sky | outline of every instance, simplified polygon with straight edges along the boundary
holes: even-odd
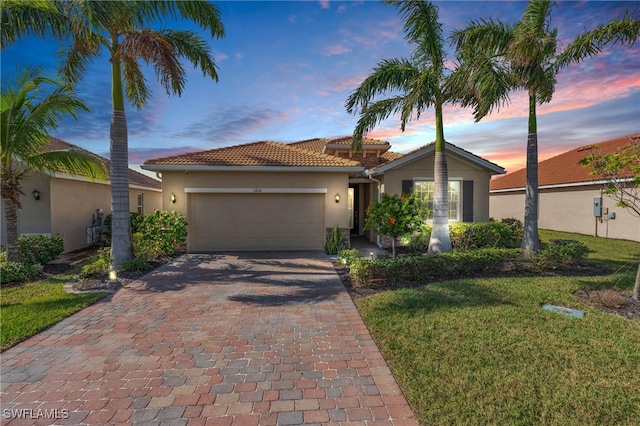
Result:
[[[153,93],[148,105],[139,111],[127,104],[129,162],[134,169],[148,159],[265,140],[287,143],[314,138],[342,137],[352,134],[358,117],[347,113],[344,106],[346,99],[382,59],[410,56],[412,50],[404,38],[401,19],[394,7],[371,1],[322,1],[232,1],[214,2],[220,10],[226,36],[216,40],[185,22],[161,21],[156,28],[193,29],[205,36],[218,66],[219,82],[203,77],[201,72],[188,65],[187,85],[181,97],[167,95],[156,81],[152,69],[147,69],[146,76]],[[640,43],[630,47],[617,47],[560,71],[552,101],[538,108],[538,130],[540,161],[577,147],[640,132],[640,47]],[[510,103],[475,124],[470,109],[448,106],[444,111],[445,140],[512,171],[525,167],[528,107],[526,92],[514,92]],[[65,119],[52,135],[108,158],[111,111],[109,59],[105,54],[92,62],[77,89],[79,96],[90,107],[90,112],[80,112],[77,120]],[[636,1],[559,1],[552,13],[552,26],[556,27],[563,47],[581,32],[621,16],[627,10],[640,17],[640,3]],[[528,3],[520,1],[437,1],[445,38],[454,30],[463,28],[469,21],[489,18],[514,23],[520,18]],[[2,81],[9,81],[12,74],[26,67],[41,67],[45,75],[54,76],[60,60],[56,55],[60,43],[53,40],[24,39],[1,51]],[[393,151],[405,153],[435,140],[434,114],[431,108],[401,133],[398,117],[392,117],[381,123],[367,136],[389,141]]]

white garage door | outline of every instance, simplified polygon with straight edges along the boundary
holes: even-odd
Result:
[[[324,214],[324,194],[311,194],[303,193],[287,194],[259,193],[203,194],[189,194],[189,213],[188,217],[189,227],[189,250],[193,252],[204,251],[236,250],[240,251],[259,250],[313,250],[322,249],[325,237]]]

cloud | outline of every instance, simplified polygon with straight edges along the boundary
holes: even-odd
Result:
[[[338,43],[332,45],[326,46],[321,49],[321,53],[326,56],[331,56],[347,54],[352,52],[352,49],[342,44]]]
[[[215,51],[213,52],[213,56],[217,62],[221,62],[229,58],[228,55],[225,54],[221,52]]]
[[[254,106],[244,106],[236,105],[216,109],[203,116],[199,116],[196,121],[189,124],[182,130],[172,135],[175,137],[213,143],[214,146],[224,146],[237,143],[245,136],[265,127],[275,120],[282,120],[287,118],[287,113],[269,108]]]
[[[332,87],[332,91],[341,92],[345,90],[349,90],[350,91],[355,89],[359,85],[363,82],[366,77],[365,74],[356,74],[337,80]]]

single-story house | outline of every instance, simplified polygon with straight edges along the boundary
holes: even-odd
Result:
[[[100,237],[99,228],[102,218],[111,213],[111,200],[110,181],[91,181],[86,177],[72,175],[32,173],[28,175],[22,183],[25,194],[20,196],[22,207],[18,212],[19,235],[41,234],[50,235],[64,235],[64,251],[68,252],[84,248],[94,244]],[[157,180],[135,171],[129,169],[130,211],[148,214],[161,207],[161,183]],[[47,149],[54,150],[82,150],[81,148],[53,137]],[[0,204],[2,238],[1,243],[6,245],[6,225],[4,205]],[[110,161],[99,156],[109,172]]]
[[[430,144],[406,154],[393,153],[387,141],[364,139],[361,152],[352,151],[350,136],[336,139],[313,139],[288,144],[266,141],[227,147],[146,161],[142,168],[162,175],[163,209],[179,211],[187,216],[188,225],[187,250],[191,252],[229,250],[321,250],[327,234],[336,225],[349,242],[350,234],[365,235],[373,241],[375,236],[363,230],[365,208],[382,193],[397,194],[414,189],[429,199],[433,189],[434,144]],[[489,219],[489,182],[492,175],[505,173],[501,167],[451,144],[447,144],[450,182],[450,217],[452,221],[482,221]]]
[[[617,206],[615,201],[603,193],[603,179],[589,174],[591,170],[578,162],[590,154],[590,146],[573,149],[562,154],[539,163],[539,220],[538,224],[540,228],[612,238],[640,241],[640,219],[625,209]],[[511,217],[524,220],[524,206],[526,169],[522,169],[491,181],[490,202],[490,215],[496,219]],[[601,153],[612,153],[630,143],[630,138],[640,140],[640,134],[635,134],[592,144],[598,146]],[[629,174],[629,186],[633,185]]]

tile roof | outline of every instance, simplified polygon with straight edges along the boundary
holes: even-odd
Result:
[[[147,160],[144,164],[148,166],[157,165],[180,166],[251,166],[274,167],[278,166],[299,167],[356,167],[361,166],[358,162],[351,160],[321,153],[315,150],[307,149],[312,146],[298,146],[269,141],[262,141],[210,150],[157,159]]]
[[[77,146],[56,138],[50,136],[50,141],[47,147],[47,151],[62,150],[70,150],[81,151],[95,156],[104,164],[109,178],[110,180],[110,160]],[[129,184],[161,190],[161,182],[136,171],[129,169]]]
[[[392,155],[388,162],[382,162],[378,165],[370,170],[374,174],[380,170],[385,171],[396,166],[396,164],[400,164],[406,161],[410,161],[423,155],[428,154],[435,149],[435,141],[415,149],[405,154],[401,154],[397,156]],[[500,166],[473,153],[446,141],[446,147],[447,151],[452,151],[456,154],[461,156],[482,167],[488,168],[497,173],[504,173],[504,169]]]
[[[629,144],[631,138],[640,141],[640,133],[609,140],[573,149],[557,156],[540,162],[538,166],[538,172],[539,186],[585,183],[597,180],[599,176],[591,176],[589,173],[589,168],[582,166],[579,162],[581,159],[589,155],[589,147],[597,145],[603,154],[612,153],[621,148]],[[490,190],[498,190],[524,188],[526,180],[526,168],[508,174],[499,178],[493,179],[490,184]]]
[[[343,157],[344,153],[340,154],[340,157],[358,161],[361,165],[367,169],[380,165],[404,156],[405,154],[390,151],[386,151],[381,153],[379,157],[369,154],[365,157],[363,153],[353,153],[351,157]],[[336,145],[344,145],[345,149],[351,145],[352,137],[349,136],[330,139],[322,138],[313,139],[287,144],[289,145],[307,149],[318,152],[323,152],[327,144]],[[384,148],[389,142],[376,139],[364,138],[363,145],[379,145]]]

